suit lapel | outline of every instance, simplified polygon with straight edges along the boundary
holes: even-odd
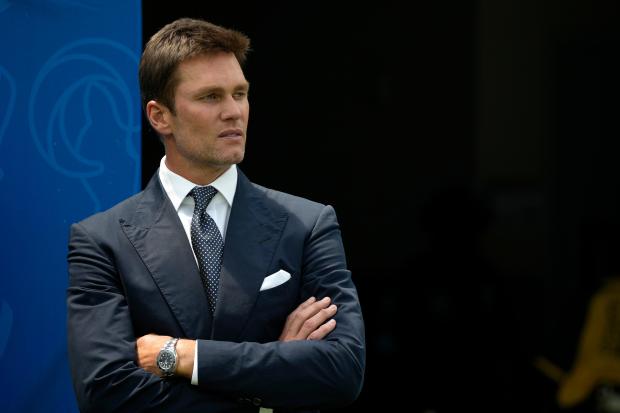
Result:
[[[121,223],[124,232],[140,256],[160,290],[187,338],[208,338],[210,334],[212,319],[198,269],[188,240],[177,214],[163,189],[156,173],[144,191],[140,202],[133,217]]]
[[[257,298],[260,288],[272,259],[287,217],[285,213],[278,214],[267,207],[265,195],[253,186],[239,169],[237,186],[227,228],[217,304],[214,319],[212,339],[238,341]]]

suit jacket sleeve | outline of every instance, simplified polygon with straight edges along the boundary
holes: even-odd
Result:
[[[244,411],[240,404],[192,385],[187,381],[162,379],[138,367],[136,363],[136,347],[130,313],[116,267],[104,244],[93,239],[82,225],[74,224],[71,229],[68,259],[69,263],[68,314],[68,348],[74,386],[80,410],[84,412],[129,412],[158,411],[209,412]]]
[[[205,340],[198,340],[199,384],[202,388],[242,395],[249,400],[260,400],[265,407],[302,408],[338,406],[349,403],[357,397],[362,387],[365,361],[365,344],[363,320],[356,290],[347,267],[339,227],[332,206],[325,206],[318,215],[313,228],[307,236],[303,250],[301,300],[314,296],[321,298],[328,295],[338,307],[335,330],[323,340],[260,343],[244,342],[239,343]]]

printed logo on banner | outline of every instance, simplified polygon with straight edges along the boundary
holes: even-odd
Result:
[[[133,166],[132,176],[123,178],[131,180],[133,190],[138,191],[140,183],[140,159],[139,148],[140,118],[139,107],[131,94],[137,87],[133,85],[128,85],[126,79],[134,79],[138,60],[137,55],[123,44],[103,38],[86,38],[64,46],[45,62],[34,81],[29,101],[28,120],[32,138],[40,155],[55,171],[65,176],[79,180],[93,203],[93,211],[101,210],[101,196],[97,188],[106,184],[95,179],[106,174],[106,179],[115,171],[111,168],[106,169],[106,165],[117,165],[120,157],[126,156]],[[101,130],[107,131],[103,136]]]

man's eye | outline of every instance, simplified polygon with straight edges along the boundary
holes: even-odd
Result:
[[[233,95],[235,99],[242,99],[246,97],[247,96],[247,92],[237,92]]]
[[[215,101],[219,99],[219,96],[216,94],[207,94],[209,95],[205,95],[200,99],[204,100],[209,101]]]

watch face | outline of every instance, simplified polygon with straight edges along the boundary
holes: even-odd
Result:
[[[175,359],[174,354],[170,351],[165,351],[165,350],[160,352],[157,362],[160,369],[164,371],[168,371],[172,369],[175,363]]]

